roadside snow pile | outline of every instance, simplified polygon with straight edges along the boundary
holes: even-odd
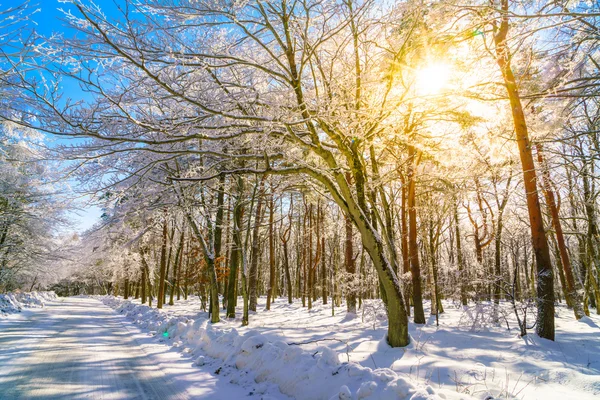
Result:
[[[57,296],[53,291],[49,292],[39,292],[36,291],[32,292],[18,292],[14,294],[18,302],[22,304],[22,306],[29,308],[40,308],[45,306],[46,302],[56,300]]]
[[[4,316],[10,314],[21,312],[22,308],[20,303],[18,302],[13,293],[9,293],[5,294],[0,294],[0,316]]]
[[[37,292],[13,292],[5,294],[0,294],[0,316],[5,316],[7,315],[21,312],[23,308],[40,308],[45,306],[46,302],[56,300],[58,296],[53,292]]]
[[[197,356],[196,365],[203,365],[205,361],[204,355],[224,361],[225,365],[251,373],[256,382],[276,384],[281,392],[299,400],[334,399],[388,399],[425,400],[470,398],[466,395],[443,390],[435,390],[430,386],[419,386],[388,368],[371,369],[352,362],[341,362],[337,353],[328,347],[322,346],[311,352],[306,351],[298,346],[279,341],[269,341],[266,336],[252,330],[240,335],[236,329],[223,330],[208,323],[206,319],[191,320],[185,317],[171,317],[167,313],[142,305],[138,305],[112,297],[103,297],[102,301],[109,306],[155,334],[172,340],[175,347],[183,348],[185,352]]]

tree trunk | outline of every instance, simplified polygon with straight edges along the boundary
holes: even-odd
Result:
[[[221,260],[221,253],[222,247],[224,207],[224,195],[225,175],[220,175],[217,196],[217,210],[215,218],[214,239],[215,260],[218,265],[216,266],[220,266]],[[218,280],[219,292],[221,292],[221,281]],[[225,294],[223,297],[226,298]]]
[[[174,277],[170,294],[169,305],[174,305],[174,293],[178,288],[179,272],[182,260],[182,256],[184,244],[184,237],[185,227],[182,223],[180,238],[178,246],[175,257],[174,273]]]
[[[401,198],[401,243],[402,265],[402,273],[407,274],[411,272],[410,263],[408,237],[409,237],[407,215],[407,195],[408,193],[406,181],[403,173],[400,173],[401,183],[402,181]],[[409,317],[411,313],[411,305],[413,301],[412,294],[411,283],[406,281],[405,288],[406,309]]]
[[[146,275],[146,271],[142,263],[141,270],[141,304],[145,304],[146,300],[146,283],[147,279]]]
[[[502,13],[500,27],[495,22],[494,37],[497,62],[500,68],[510,102],[516,136],[523,174],[523,179],[526,195],[533,248],[535,256],[537,271],[537,313],[536,333],[542,338],[554,340],[555,334],[554,311],[554,280],[549,248],[545,233],[537,186],[537,179],[525,117],[518,90],[517,84],[510,63],[510,51],[506,40],[509,27],[508,14],[508,0],[501,0],[501,9]]]
[[[344,263],[347,276],[347,290],[346,294],[347,312],[356,314],[357,310],[356,305],[356,295],[354,291],[355,289],[353,286],[354,282],[355,268],[355,263],[353,247],[353,225],[351,219],[345,216],[345,242]]]
[[[454,208],[454,223],[455,227],[456,247],[456,252],[458,268],[460,291],[460,295],[461,303],[464,307],[468,305],[467,294],[466,281],[467,283],[466,271],[464,267],[463,255],[462,251],[461,240],[460,226],[458,214],[458,201],[455,201]]]
[[[275,285],[276,276],[275,265],[275,254],[274,231],[274,211],[275,213],[273,188],[271,186],[271,194],[269,204],[269,270],[269,286],[267,292],[267,298],[266,309],[270,311],[271,302],[273,299],[273,292]]]
[[[162,233],[162,240],[161,249],[160,264],[159,289],[157,299],[157,308],[161,309],[163,307],[165,286],[166,262],[166,254],[168,234],[168,228],[167,211],[165,208],[164,213],[164,217]]]
[[[393,347],[402,347],[409,344],[408,327],[408,319],[398,279],[385,254],[385,247],[381,239],[375,232],[369,231],[367,226],[358,226],[361,231],[361,235],[364,248],[371,257],[374,266],[380,277],[379,281],[385,295],[388,320],[388,331],[387,340],[389,345]]]
[[[248,284],[249,308],[252,312],[257,310],[257,301],[258,295],[257,291],[258,269],[259,247],[259,231],[263,214],[262,210],[264,197],[263,195],[264,187],[264,181],[267,175],[263,175],[259,184],[257,207],[254,222],[252,237],[251,258],[251,262],[248,275]]]
[[[558,248],[566,285],[565,293],[567,297],[566,301],[572,306],[576,319],[580,319],[585,315],[583,311],[582,304],[576,289],[575,282],[569,255],[565,242],[562,226],[559,217],[559,210],[555,200],[555,195],[551,188],[550,174],[545,159],[544,161],[542,144],[537,144],[537,153],[538,161],[542,169],[542,186],[547,205],[551,216]]]
[[[328,301],[327,296],[328,298],[327,289],[327,282],[326,278],[327,274],[326,268],[325,247],[325,239],[324,235],[321,239],[321,279],[322,295],[323,305],[326,305]]]
[[[235,311],[237,300],[237,284],[238,270],[241,259],[242,246],[241,227],[245,208],[243,199],[244,185],[243,177],[238,177],[237,184],[237,190],[238,196],[235,203],[233,217],[233,244],[231,252],[230,271],[228,281],[228,289],[227,314],[227,318],[235,318]]]
[[[152,280],[150,276],[149,266],[146,260],[145,256],[146,250],[144,249],[140,249],[140,255],[143,268],[148,285],[148,306],[151,307],[152,305],[152,297],[153,299],[152,290]]]
[[[286,287],[288,299],[288,303],[291,304],[293,303],[293,288],[291,278],[288,243],[291,235],[292,220],[293,210],[293,197],[294,196],[290,195],[290,203],[288,215],[288,227],[282,232],[280,232],[280,239],[283,245],[283,263],[286,282]]]
[[[301,293],[302,307],[306,307],[306,295],[307,287],[306,289],[307,275],[307,267],[306,269],[307,259],[307,231],[306,227],[307,223],[307,208],[305,203],[304,210],[304,214],[302,220],[302,229],[303,239],[301,245],[300,243],[302,254],[301,258],[302,262],[302,280],[298,282],[301,289]],[[304,198],[302,202],[305,202]]]
[[[218,323],[220,320],[219,311],[218,290],[218,286],[214,253],[214,248],[210,250],[210,243],[206,242],[193,217],[189,212],[186,212],[187,219],[197,240],[199,241],[202,246],[204,260],[206,264],[206,268],[210,282],[210,299],[211,323]]]
[[[437,317],[441,310],[439,306],[440,302],[438,288],[437,276],[436,251],[436,243],[437,239],[434,226],[432,221],[430,219],[429,226],[428,238],[429,246],[429,268],[430,282],[431,304],[431,310],[430,314],[436,316],[436,320],[437,322]]]
[[[308,224],[309,228],[308,233],[308,260],[307,264],[308,268],[307,273],[308,273],[307,280],[307,287],[306,294],[308,302],[308,310],[312,309],[312,302],[313,294],[312,296],[313,279],[313,275],[312,271],[313,267],[313,237],[314,231],[313,220],[313,207],[312,202],[309,206],[308,217]]]
[[[224,266],[229,262],[231,254],[231,238],[230,234],[231,224],[230,226],[231,218],[231,196],[228,196],[228,204],[226,208],[227,210],[226,227],[227,227],[225,235],[226,245],[225,257],[222,264]],[[229,276],[224,273],[223,294],[222,306],[223,310],[227,310],[228,298]]]
[[[173,220],[172,228],[168,240],[169,245],[168,248],[168,253],[166,266],[165,277],[164,289],[164,293],[163,306],[166,302],[167,288],[170,284],[170,292],[172,292],[173,286],[169,279],[169,275],[172,274],[171,270],[173,245],[174,243],[175,226],[176,226],[175,220]]]
[[[415,193],[415,189],[416,167],[418,163],[414,146],[408,145],[408,155],[409,159],[407,176],[408,180],[407,206],[408,210],[409,228],[408,238],[409,246],[409,255],[412,278],[412,294],[414,309],[414,323],[419,324],[426,324],[423,306],[421,286],[420,266],[419,259],[419,250],[417,240],[417,215]]]

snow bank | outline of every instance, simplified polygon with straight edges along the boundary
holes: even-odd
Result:
[[[21,312],[23,308],[39,308],[44,307],[47,302],[55,300],[57,296],[53,291],[47,292],[37,292],[13,292],[4,294],[0,294],[0,316],[7,316],[5,315]]]
[[[158,335],[173,340],[173,346],[187,348],[187,352],[197,356],[196,365],[205,365],[205,355],[222,360],[225,364],[250,373],[256,382],[277,385],[282,393],[300,400],[367,399],[388,399],[425,400],[470,398],[466,395],[442,390],[435,390],[430,386],[419,386],[388,368],[371,369],[352,362],[341,362],[337,353],[328,347],[322,346],[310,352],[304,350],[298,346],[279,341],[271,341],[264,335],[252,330],[240,335],[236,329],[223,330],[210,324],[206,319],[191,320],[185,317],[174,317],[156,309],[111,297],[103,297],[102,302],[131,319],[136,323]]]
[[[9,293],[5,294],[0,294],[0,316],[4,316],[10,314],[21,312],[22,308],[21,304],[17,300],[13,293]]]

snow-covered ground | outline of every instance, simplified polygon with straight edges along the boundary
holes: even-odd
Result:
[[[97,300],[89,298],[67,298],[48,302],[44,308],[29,309],[0,320],[0,399],[142,399],[146,400],[191,399],[229,400],[246,398],[267,400],[268,396],[255,396],[257,383],[249,380],[246,385],[231,384],[230,378],[221,376],[211,368],[193,366],[191,360],[158,341]],[[288,399],[276,391],[277,399]]]
[[[46,302],[56,300],[58,296],[53,292],[39,292],[36,291],[32,292],[12,292],[4,294],[0,294],[0,317],[5,317],[8,315],[21,312],[25,308],[39,308],[45,306]]]
[[[466,311],[448,302],[436,328],[434,317],[430,317],[426,326],[410,325],[412,343],[405,349],[391,349],[383,340],[387,327],[381,303],[369,300],[358,315],[346,315],[344,307],[336,308],[332,317],[331,305],[317,305],[309,311],[298,303],[289,305],[279,298],[268,312],[264,310],[264,299],[259,300],[259,312],[250,314],[250,326],[241,328],[240,320],[230,320],[214,325],[207,324],[207,314],[200,311],[200,301],[195,297],[158,310],[139,305],[139,300],[127,301],[112,297],[104,297],[103,301],[164,341],[197,358],[199,364],[210,365],[237,383],[241,371],[262,384],[257,387],[258,392],[274,393],[273,384],[282,392],[299,399],[359,398],[422,398],[442,396],[448,398],[473,396],[477,398],[568,399],[590,399],[600,397],[600,317],[596,315],[576,322],[571,311],[563,306],[557,306],[555,343],[531,334],[521,339],[509,313],[507,317],[513,329],[508,331],[504,322],[499,327],[482,324],[475,308]]]

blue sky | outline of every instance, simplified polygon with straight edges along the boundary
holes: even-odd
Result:
[[[68,37],[73,34],[66,26],[64,22],[60,20],[65,15],[58,9],[68,10],[73,9],[72,5],[59,2],[58,0],[42,0],[36,5],[39,11],[34,14],[32,19],[35,23],[35,28],[37,32],[45,36],[49,36],[53,34],[62,34]],[[89,197],[80,200],[80,209],[72,211],[68,213],[74,224],[73,229],[78,232],[82,232],[92,227],[98,220],[101,214],[101,209],[96,206],[89,203]],[[80,98],[82,94],[77,85],[69,82],[63,82],[62,87],[66,97],[75,98]],[[67,144],[73,140],[61,138],[49,138],[51,143],[56,143]],[[71,182],[71,185],[76,185],[76,182]]]
[[[64,18],[64,14],[60,9],[67,11],[71,10],[74,15],[77,15],[77,10],[70,4],[64,3],[58,0],[32,0],[30,4],[38,11],[33,14],[32,18],[36,30],[40,35],[49,36],[55,34],[60,34],[66,37],[72,36],[74,32],[66,26],[65,22],[60,20]],[[100,208],[90,203],[90,196],[79,199],[79,209],[68,213],[74,224],[73,229],[78,232],[82,232],[92,227],[99,219],[102,212]],[[75,82],[63,81],[61,87],[66,98],[79,99],[85,98],[85,94],[81,91]],[[115,6],[113,1],[106,1],[96,2],[104,9],[107,15],[115,14]],[[59,144],[68,144],[81,139],[56,138],[49,137],[48,143],[52,146]],[[0,0],[0,10],[15,6],[16,0]],[[78,183],[74,181],[68,181],[72,187]]]

